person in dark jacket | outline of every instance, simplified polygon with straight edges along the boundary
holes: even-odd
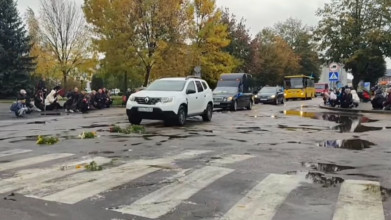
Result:
[[[351,93],[350,94],[350,89],[345,89],[344,94],[345,92],[345,94],[341,100],[340,107],[343,108],[351,108],[353,105],[353,97]]]
[[[377,89],[375,92],[375,96],[374,97],[371,101],[372,107],[374,110],[379,110],[383,109],[383,104],[386,100],[386,99],[383,95],[383,91],[381,89]]]
[[[96,93],[94,97],[94,101],[96,102],[96,107],[97,109],[101,109],[105,107],[106,96],[103,94],[103,90],[101,89],[99,89],[97,93]]]
[[[45,105],[44,103],[45,99],[42,91],[40,90],[39,89],[36,93],[36,95],[34,97],[34,105],[39,109],[42,111],[46,110],[45,109]]]
[[[46,78],[44,77],[38,82],[36,90],[38,91],[42,91],[42,93],[44,97],[45,100],[47,93],[46,83],[44,82],[46,82]]]
[[[102,89],[102,94],[103,94],[105,101],[105,105],[104,103],[105,108],[110,108],[111,104],[112,104],[112,100],[110,96],[110,92],[105,88]]]
[[[70,92],[68,92],[67,96],[67,100],[65,104],[65,111],[68,113],[74,113],[72,112],[77,111],[77,104],[79,100],[79,94],[77,86],[76,88],[75,86],[74,91]]]

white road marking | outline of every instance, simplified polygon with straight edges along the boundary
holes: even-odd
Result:
[[[252,155],[240,155],[235,154],[231,155],[227,155],[217,159],[215,159],[209,162],[208,165],[213,166],[219,166],[236,163],[241,162],[247,160],[251,158],[252,158],[256,157]]]
[[[333,219],[334,220],[385,220],[384,214],[381,194],[380,187],[380,183],[372,181],[350,180],[345,180],[342,185],[340,191],[336,208]]]
[[[269,174],[266,178],[252,189],[238,202],[220,219],[223,220],[272,220],[278,209],[288,196],[292,190],[299,186],[299,180],[295,176],[275,174]]]
[[[63,182],[62,180],[52,183],[46,184],[45,186],[50,188],[52,192],[56,191],[56,193],[39,197],[39,195],[34,195],[41,199],[63,203],[73,204],[110,189],[126,183],[146,175],[165,168],[165,164],[173,163],[175,160],[192,158],[198,155],[210,152],[210,151],[195,150],[182,153],[171,157],[147,160],[139,160],[130,162],[120,166],[100,171],[83,173],[70,176]]]
[[[140,216],[155,219],[171,211],[183,201],[189,198],[205,187],[222,177],[234,171],[234,170],[226,168],[208,166],[195,171],[181,180],[180,180],[162,188],[138,200],[130,205],[117,210],[118,212]]]
[[[57,159],[59,159],[72,156],[74,154],[63,153],[59,153],[57,154],[48,154],[40,156],[27,158],[28,159],[23,159],[5,163],[0,164],[0,171],[4,171],[5,170],[18,168],[31,165],[45,162]]]
[[[1,151],[0,153],[0,157],[10,156],[13,155],[25,153],[30,152],[33,150],[23,149],[11,149],[13,150]]]
[[[23,194],[33,194],[37,191],[45,190],[44,186],[46,185],[45,181],[48,181],[66,176],[72,174],[80,172],[84,170],[84,165],[94,161],[99,164],[109,163],[112,159],[101,157],[93,157],[95,158],[86,159],[78,161],[69,162],[66,164],[58,164],[50,168],[42,169],[37,169],[21,171],[16,177],[6,179],[0,182],[0,193],[8,192],[19,189],[18,193]],[[68,169],[64,170],[59,169],[63,166],[68,166]],[[79,169],[76,169],[77,164],[83,166]]]

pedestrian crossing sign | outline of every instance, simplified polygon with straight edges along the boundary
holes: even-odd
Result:
[[[329,72],[329,81],[339,81],[339,76],[338,72]]]

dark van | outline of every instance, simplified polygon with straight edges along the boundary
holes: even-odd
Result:
[[[252,75],[244,73],[232,73],[230,74],[223,74],[221,75],[216,87],[213,92],[214,109],[215,108],[230,109],[231,111],[235,111],[239,108],[246,108],[249,110],[251,110],[254,103],[253,95],[252,80]]]

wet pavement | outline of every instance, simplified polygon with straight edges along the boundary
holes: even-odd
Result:
[[[266,105],[255,105],[252,111],[242,110],[237,112],[219,111],[214,113],[212,122],[206,124],[198,117],[189,119],[185,127],[164,127],[162,122],[144,121],[145,132],[128,134],[110,132],[114,126],[127,127],[128,123],[123,109],[110,109],[84,114],[62,114],[58,116],[28,116],[22,119],[14,119],[10,113],[3,111],[0,118],[0,192],[4,198],[0,202],[0,220],[21,219],[41,220],[48,219],[80,220],[149,219],[178,220],[212,219],[233,220],[246,219],[269,220],[340,220],[353,218],[341,218],[345,206],[358,204],[349,210],[373,210],[360,214],[363,220],[391,220],[391,148],[389,144],[391,124],[391,117],[386,115],[358,115],[325,111],[318,108],[321,98],[307,101],[291,101],[282,106]],[[60,141],[52,145],[36,145],[38,135],[56,137]],[[83,167],[94,160],[103,170],[92,171]],[[97,137],[92,139],[82,139],[78,136],[84,132],[96,132]],[[360,196],[367,198],[376,198],[369,205],[360,200]],[[365,185],[363,191],[348,192]],[[341,199],[346,194],[350,195],[350,200]],[[374,218],[364,218],[370,212]],[[379,217],[380,211],[384,218]]]

